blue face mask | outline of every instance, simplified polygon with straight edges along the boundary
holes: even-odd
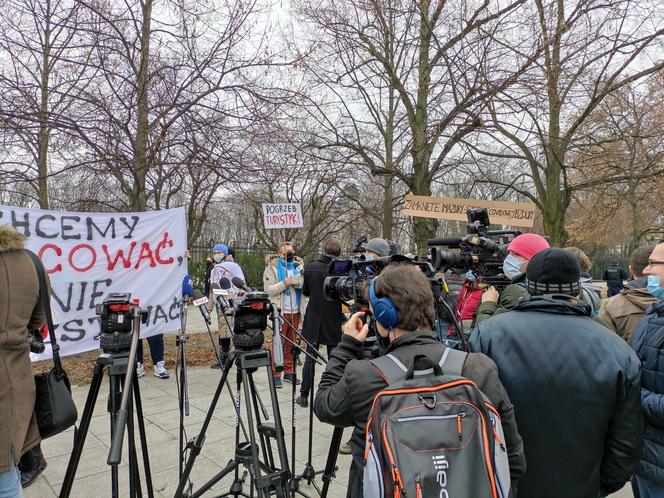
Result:
[[[364,260],[368,262],[373,261],[374,257],[371,255],[366,255]]]
[[[503,272],[508,279],[513,280],[522,274],[520,268],[524,261],[520,258],[512,254],[508,254],[503,263]]]
[[[654,275],[649,275],[647,278],[647,289],[649,293],[659,299],[664,299],[664,290],[661,286],[660,276]]]

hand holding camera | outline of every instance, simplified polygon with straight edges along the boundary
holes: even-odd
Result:
[[[362,319],[364,318],[366,312],[357,312],[352,315],[346,322],[343,327],[343,333],[349,335],[354,338],[363,343],[366,339],[369,331],[369,327],[368,323],[364,323]]]

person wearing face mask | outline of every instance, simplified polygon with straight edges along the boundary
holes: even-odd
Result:
[[[364,358],[363,343],[367,336],[369,326],[362,321],[364,313],[359,312],[352,315],[344,325],[341,341],[331,353],[317,391],[314,403],[315,414],[322,422],[341,427],[354,427],[351,442],[352,459],[347,492],[347,497],[359,497],[363,495],[362,472],[364,466],[365,430],[374,396],[387,387],[385,380],[368,359]],[[438,363],[446,348],[438,339],[433,329],[435,314],[434,302],[429,282],[418,267],[407,264],[392,264],[385,268],[373,281],[373,298],[367,289],[367,298],[373,311],[375,299],[389,298],[396,311],[395,324],[388,328],[376,319],[376,331],[387,352],[394,356],[405,365],[410,366],[417,355],[423,355]],[[525,470],[522,442],[517,430],[513,408],[499,379],[495,364],[483,354],[472,353],[467,356],[462,368],[462,375],[474,381],[500,413],[508,452],[513,496],[515,496],[518,483]]]
[[[232,260],[227,259],[230,252],[228,247],[224,244],[217,244],[212,248],[214,265],[210,273],[210,285],[214,283],[221,286],[220,282],[223,277],[231,281],[235,277],[245,280],[244,274],[240,266]],[[231,343],[231,334],[229,328],[228,322],[232,313],[230,307],[223,311],[215,306],[216,298],[211,290],[208,295],[208,311],[211,313],[216,309],[218,320],[218,338],[220,351],[219,360],[214,362],[210,365],[212,369],[217,369],[224,365],[229,354]]]
[[[514,238],[507,247],[508,254],[503,263],[503,274],[511,280],[511,284],[506,287],[500,294],[497,289],[492,286],[487,289],[482,296],[482,301],[477,310],[475,321],[475,325],[490,317],[513,309],[523,300],[527,299],[529,295],[526,286],[526,269],[531,258],[539,252],[550,247],[548,241],[540,235],[532,233],[524,233]]]
[[[653,250],[649,258],[649,263],[642,272],[647,279],[645,288],[656,299],[636,328],[630,344],[641,360],[642,370],[641,405],[645,417],[646,425],[643,450],[640,462],[633,481],[633,487],[640,498],[664,498],[664,365],[661,359],[664,354],[664,243],[660,243]]]
[[[294,342],[298,341],[294,329],[300,329],[306,306],[305,300],[302,295],[303,277],[303,262],[301,258],[296,257],[292,243],[286,242],[279,245],[277,256],[271,255],[266,258],[267,265],[263,275],[264,291],[268,294],[270,299],[281,312],[283,319],[281,334]],[[291,342],[284,340],[283,345],[284,365],[283,380],[292,383],[296,381],[294,361]],[[276,388],[282,388],[282,381],[280,373],[276,370],[273,362],[272,370]]]
[[[385,240],[381,238],[372,238],[366,243],[365,248],[364,255],[365,261],[372,261],[379,258],[385,257],[390,255],[390,247],[389,243]]]

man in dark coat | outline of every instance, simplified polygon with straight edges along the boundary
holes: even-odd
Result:
[[[659,244],[654,249],[644,270],[644,274],[647,278],[646,289],[657,301],[648,309],[644,318],[640,321],[632,338],[631,345],[640,357],[643,366],[642,373],[641,406],[645,415],[646,425],[643,450],[639,467],[635,474],[634,484],[640,498],[664,498],[664,367],[661,359],[664,354],[664,244]]]
[[[368,325],[362,325],[362,311],[351,316],[344,326],[342,339],[332,353],[318,388],[313,409],[320,421],[340,427],[354,427],[351,442],[353,460],[350,469],[347,496],[351,498],[363,497],[362,473],[364,465],[365,429],[374,396],[387,387],[386,381],[364,356],[363,344],[368,332]],[[406,366],[411,366],[416,356],[423,355],[433,361],[439,361],[446,347],[438,341],[436,333],[432,331],[435,314],[434,302],[429,281],[415,265],[388,265],[373,282],[376,297],[389,297],[397,311],[397,324],[393,329],[387,329],[378,322],[377,333],[383,342],[389,342],[386,353],[394,356]],[[476,383],[478,387],[489,399],[501,416],[509,460],[512,496],[518,496],[517,487],[526,465],[523,453],[523,445],[516,426],[513,407],[498,377],[496,366],[486,355],[471,353],[466,358],[462,368],[462,375]]]
[[[214,269],[215,264],[211,257],[208,257],[206,261],[205,274],[205,296],[210,296],[211,280],[211,274],[213,267]]]
[[[617,491],[629,480],[638,462],[642,444],[643,420],[640,411],[640,361],[622,339],[588,316],[588,305],[578,299],[580,266],[575,256],[561,248],[543,250],[532,258],[527,269],[527,289],[531,297],[512,310],[483,321],[473,332],[470,339],[471,350],[485,353],[497,363],[500,378],[514,406],[519,431],[523,438],[528,469],[519,486],[519,498],[597,498]]]
[[[306,265],[304,269],[304,281],[302,289],[303,294],[309,298],[303,328],[303,336],[318,349],[319,345],[325,345],[327,349],[327,355],[329,359],[332,350],[338,343],[341,337],[342,311],[340,302],[327,300],[323,293],[324,280],[329,275],[329,265],[332,260],[340,255],[341,248],[339,242],[333,239],[329,239],[325,242],[321,256],[316,260]],[[298,404],[303,407],[308,407],[308,398],[312,385],[314,369],[312,360],[307,355],[304,364],[300,392],[300,397],[296,399]]]

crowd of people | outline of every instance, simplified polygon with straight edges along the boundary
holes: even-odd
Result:
[[[640,247],[630,256],[629,275],[615,263],[603,273],[610,289],[607,300],[589,276],[590,261],[579,248],[552,248],[546,239],[536,234],[521,234],[511,241],[502,269],[510,284],[500,289],[486,285],[469,273],[454,308],[471,351],[460,364],[460,377],[472,380],[500,416],[509,466],[510,497],[541,498],[555,497],[598,498],[616,492],[631,480],[633,491],[638,498],[664,498],[664,360],[664,244]],[[272,367],[275,387],[284,383],[301,384],[297,404],[307,408],[311,402],[320,421],[353,429],[351,438],[339,451],[352,454],[347,496],[362,497],[368,422],[375,396],[392,384],[367,356],[364,346],[372,322],[380,351],[407,367],[425,359],[435,363],[448,355],[437,331],[438,316],[429,281],[416,265],[391,264],[365,285],[366,310],[345,314],[341,302],[326,300],[322,288],[331,261],[342,253],[338,241],[327,240],[319,257],[305,265],[289,242],[280,244],[275,254],[267,255],[262,288],[281,312],[284,359],[283,373]],[[30,260],[23,253],[23,240],[11,228],[0,226],[0,278],[11,285],[0,287],[0,363],[3,373],[0,394],[0,498],[20,496],[22,455],[26,458],[24,475],[34,479],[29,467],[44,467],[32,413],[35,395],[26,337],[29,328],[38,328],[45,319],[39,305],[39,286]],[[216,308],[219,358],[211,367],[224,365],[231,349],[230,310],[214,306],[213,289],[224,278],[244,278],[244,273],[226,244],[213,246],[206,271],[206,292],[210,297],[210,313]],[[328,362],[318,387],[314,386],[314,364],[307,354],[300,379],[296,372],[298,357],[292,346],[306,338],[310,355],[325,345]],[[163,363],[163,336],[148,339],[157,378],[169,377]],[[366,242],[364,256],[367,261],[390,255],[391,245],[377,237]],[[21,288],[22,300],[8,299],[8,288]],[[144,374],[142,355],[139,351],[139,376]]]

